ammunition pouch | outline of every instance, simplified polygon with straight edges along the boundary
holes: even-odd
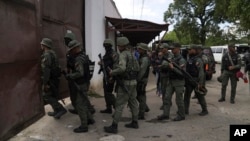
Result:
[[[127,72],[124,77],[124,80],[135,80],[137,78],[138,72],[136,71],[129,71],[131,72]]]

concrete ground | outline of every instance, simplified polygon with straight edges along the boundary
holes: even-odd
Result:
[[[146,114],[146,120],[139,120],[139,129],[129,129],[124,127],[124,124],[130,122],[131,113],[130,113],[129,108],[124,108],[122,119],[118,126],[118,134],[108,134],[103,131],[103,127],[111,124],[112,118],[110,114],[102,114],[98,112],[105,107],[104,98],[90,98],[91,102],[95,107],[96,111],[94,115],[96,122],[94,125],[89,125],[89,133],[74,133],[73,129],[79,126],[80,121],[78,116],[68,113],[59,120],[56,120],[46,115],[38,121],[21,132],[16,136],[10,139],[10,141],[90,141],[124,141],[122,140],[131,141],[229,141],[229,128],[231,124],[250,124],[250,112],[249,108],[250,98],[248,84],[243,83],[241,79],[238,84],[235,104],[230,104],[230,82],[229,85],[225,102],[219,103],[218,100],[220,96],[221,86],[219,82],[216,79],[219,74],[220,65],[217,64],[217,71],[212,80],[207,81],[207,85],[208,93],[206,97],[209,113],[209,115],[202,117],[197,114],[201,111],[200,105],[198,104],[196,99],[191,99],[190,112],[188,116],[186,116],[186,120],[176,122],[169,120],[160,122],[156,120],[157,115],[162,114],[162,111],[159,109],[162,103],[161,98],[156,95],[155,82],[155,77],[151,74],[147,90],[147,101],[150,108],[150,112]],[[173,105],[171,109],[171,118],[174,118],[177,110],[175,102],[175,98],[173,95]],[[66,108],[71,108],[70,100],[65,98],[66,104]],[[48,106],[45,106],[46,113],[52,109]],[[101,89],[100,93],[102,93]]]

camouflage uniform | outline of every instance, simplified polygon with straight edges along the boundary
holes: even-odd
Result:
[[[166,94],[163,103],[163,114],[159,116],[158,115],[158,120],[170,119],[169,118],[170,112],[170,108],[172,104],[172,96],[175,91],[176,97],[176,103],[178,108],[177,115],[174,119],[174,121],[178,121],[186,119],[185,118],[184,104],[183,97],[184,87],[185,81],[183,75],[183,74],[181,71],[174,67],[175,68],[171,69],[168,62],[168,69],[169,73],[168,78],[169,79],[167,84],[166,87]],[[176,53],[172,59],[172,63],[173,62],[183,69],[185,68],[185,64],[186,62],[184,58],[182,57],[180,53]],[[174,44],[174,47],[171,47],[171,49],[179,48],[181,47],[178,43]]]
[[[48,50],[44,50],[44,51],[41,57],[42,78],[43,90],[43,98],[45,102],[51,105],[54,111],[55,112],[48,112],[48,115],[58,119],[64,114],[66,113],[66,109],[59,103],[57,98],[58,98],[59,91],[58,90],[59,83],[59,79],[58,77],[54,75],[57,66],[58,68],[59,66],[58,59],[55,53],[52,49],[52,42],[50,39],[46,38],[44,38],[41,43],[41,45],[46,47],[50,49]],[[56,72],[59,73],[61,72]]]
[[[230,78],[231,82],[231,96],[230,101],[233,105],[235,102],[236,90],[238,78],[236,76],[236,72],[240,70],[241,68],[241,56],[236,53],[234,53],[230,54],[233,64],[231,62],[229,58],[229,52],[227,53],[225,53],[222,58],[221,68],[222,78],[221,98],[217,101],[221,102],[225,101],[226,91],[227,86],[229,78]],[[235,68],[233,70],[229,70],[229,67],[232,66]],[[233,47],[235,46],[230,44],[228,47]]]
[[[204,66],[203,61],[201,57],[201,54],[197,54],[199,55],[190,55],[190,57],[187,62],[186,69],[187,73],[189,73],[193,78],[200,86],[204,86],[205,85],[204,83],[205,79]],[[195,91],[195,94],[196,96],[200,105],[201,105],[202,111],[199,115],[203,116],[208,114],[206,101],[205,99],[205,95],[201,93],[200,92],[195,90],[196,89],[195,85],[194,87],[191,83],[186,83],[186,87],[184,96],[185,112],[187,114],[189,114],[189,112],[190,98],[193,91],[194,89]],[[197,46],[191,46],[190,50],[191,49],[197,49]]]
[[[150,60],[147,54],[147,50],[148,50],[147,44],[141,43],[140,43],[138,47],[138,49],[140,49],[144,50],[144,53],[142,53],[140,52],[139,62],[140,68],[140,70],[138,74],[137,81],[137,99],[139,103],[139,119],[145,119],[144,116],[144,112],[145,114],[146,109],[149,109],[146,103],[146,88],[148,80],[149,73],[150,67]]]
[[[132,121],[130,124],[126,124],[125,127],[130,128],[138,128],[138,104],[136,98],[137,94],[136,89],[137,82],[136,79],[136,75],[137,75],[134,71],[128,70],[134,67],[138,69],[139,69],[139,65],[136,59],[132,53],[131,52],[125,48],[128,47],[129,42],[127,38],[125,37],[118,37],[117,42],[118,46],[123,49],[120,50],[119,59],[119,64],[110,72],[111,76],[115,77],[119,77],[116,80],[117,85],[116,92],[117,90],[116,107],[115,112],[113,116],[113,122],[111,126],[105,126],[104,128],[105,132],[112,133],[117,133],[117,126],[122,114],[123,109],[127,102],[131,110],[132,114]]]
[[[88,61],[88,57],[85,53],[81,52],[76,53],[78,54],[74,54],[75,64],[75,69],[70,73],[66,75],[66,78],[73,84],[76,89],[76,99],[75,99],[77,111],[81,121],[81,126],[73,130],[77,133],[82,132],[87,132],[88,130],[88,124],[93,124],[94,122],[93,117],[89,111],[88,108],[88,104],[89,102],[87,94],[89,88],[90,82],[89,77],[88,79],[89,68]],[[74,40],[69,43],[69,48],[70,46],[69,52],[75,48],[80,46],[80,44],[78,41]]]
[[[72,105],[74,109],[68,109],[70,113],[77,114],[76,102],[77,90],[73,82],[72,81],[68,81],[68,85],[70,93],[70,98]],[[75,67],[75,58],[68,53],[66,54],[67,64],[67,73],[71,73],[69,72],[74,71]],[[67,32],[64,37],[65,44],[68,48],[69,46],[69,42],[76,39],[75,34],[71,32],[73,31],[67,30]],[[95,113],[95,109],[94,108],[91,104],[88,98],[88,109],[92,114]]]
[[[119,56],[117,52],[112,49],[113,43],[113,41],[109,39],[105,39],[103,45],[105,48],[106,52],[104,56],[103,57],[104,67],[106,68],[102,68],[103,70],[101,71],[106,71],[107,76],[106,79],[108,80],[105,80],[105,76],[104,75],[103,80],[104,96],[106,104],[106,109],[99,111],[102,113],[112,113],[112,105],[114,109],[115,107],[115,97],[113,93],[114,85],[115,81],[111,80],[110,82],[111,76],[107,73],[109,69],[107,68],[113,69],[113,66],[116,64],[118,64],[119,58]]]
[[[159,68],[160,72],[160,81],[162,96],[162,100],[163,102],[166,94],[166,87],[169,80],[168,75],[169,75],[168,64],[167,60],[171,60],[173,58],[173,54],[172,53],[168,51],[167,53],[163,54],[164,55],[160,66]],[[163,43],[160,47],[161,49],[165,48],[168,49],[169,47],[169,45],[165,43]],[[162,106],[161,110],[163,108]]]

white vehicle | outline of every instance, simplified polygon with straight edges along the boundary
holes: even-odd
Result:
[[[211,46],[212,51],[215,59],[216,63],[221,63],[222,57],[224,53],[225,55],[226,51],[227,53],[228,47],[227,45],[222,45],[224,46]]]

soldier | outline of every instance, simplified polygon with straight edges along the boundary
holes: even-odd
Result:
[[[125,37],[119,37],[118,36],[117,41],[118,48],[120,52],[119,57],[119,63],[114,69],[109,71],[110,75],[114,77],[118,77],[116,80],[117,85],[116,90],[117,91],[116,106],[115,112],[113,116],[113,122],[111,126],[106,126],[104,127],[104,131],[108,133],[116,133],[118,132],[117,127],[118,123],[120,120],[122,113],[123,109],[127,102],[128,102],[128,106],[130,107],[132,114],[132,122],[128,124],[125,124],[125,127],[130,128],[135,128],[135,129],[139,128],[138,123],[138,104],[136,98],[137,94],[136,89],[137,82],[136,81],[137,74],[139,70],[139,65],[136,59],[130,50],[132,50],[127,48],[129,45],[129,40]]]
[[[189,112],[190,98],[193,90],[195,90],[195,94],[197,98],[200,105],[201,105],[202,111],[202,112],[198,114],[201,116],[203,116],[208,114],[207,106],[205,98],[205,94],[198,90],[205,87],[204,80],[205,82],[205,78],[204,67],[202,57],[197,51],[198,50],[202,47],[194,45],[191,45],[188,52],[189,54],[189,58],[187,62],[186,69],[187,73],[189,73],[198,84],[198,86],[196,87],[190,83],[186,83],[186,87],[184,97],[185,110],[185,114],[189,114]],[[188,82],[187,79],[186,82]]]
[[[74,109],[68,109],[69,112],[73,114],[77,114],[76,105],[76,97],[77,91],[74,84],[73,85],[72,81],[68,81],[68,83],[70,94],[70,98],[73,108]],[[74,67],[75,63],[75,58],[68,53],[66,54],[67,64],[67,73],[69,73],[74,70],[75,66]],[[69,47],[69,42],[76,39],[75,35],[72,31],[68,30],[67,31],[67,32],[64,37],[64,41],[66,46]],[[89,100],[88,101],[88,110],[93,114],[95,113],[95,109],[94,108],[91,104]]]
[[[103,77],[103,82],[104,96],[106,104],[106,109],[99,111],[102,113],[112,113],[112,105],[114,109],[115,107],[115,98],[114,94],[112,94],[114,86],[115,81],[113,80],[111,80],[111,76],[107,73],[103,73],[105,74],[108,75]],[[109,39],[105,39],[103,43],[103,45],[105,49],[106,52],[104,56],[103,55],[103,59],[104,67],[106,68],[102,68],[102,71],[106,71],[107,72],[109,71],[108,68],[113,69],[113,66],[119,62],[119,56],[117,52],[113,50],[113,41]],[[100,65],[101,63],[102,62],[97,63]]]
[[[74,56],[75,63],[74,65],[75,67],[72,72],[66,75],[66,79],[70,81],[75,86],[76,90],[76,94],[75,105],[79,116],[81,121],[81,125],[78,128],[74,129],[75,134],[76,133],[87,132],[88,130],[88,124],[94,124],[95,122],[92,115],[91,114],[88,109],[88,98],[87,93],[89,88],[90,82],[89,70],[88,57],[82,50],[80,47],[80,43],[76,40],[74,40],[68,43],[70,48],[68,52],[73,58]]]
[[[57,98],[58,98],[59,91],[58,91],[60,71],[58,60],[58,59],[55,53],[52,49],[53,48],[52,44],[52,40],[48,38],[43,38],[41,42],[41,48],[43,52],[43,53],[41,57],[42,78],[42,86],[43,98],[46,103],[50,104],[54,112],[48,112],[49,117],[50,116],[52,116],[57,119],[58,119],[67,112],[65,108],[59,103]]]
[[[249,81],[250,79],[250,51],[249,53],[250,49],[248,49],[244,55],[242,59],[243,59],[244,63],[244,67],[245,65],[244,70],[244,76],[245,78],[248,72],[248,79]],[[249,93],[250,91],[250,82],[249,84]],[[245,82],[246,81],[245,83],[247,83],[246,79],[247,80],[246,78]]]
[[[235,45],[233,44],[229,44],[228,47],[228,53],[225,53],[222,58],[221,68],[222,78],[222,79],[221,98],[217,101],[221,102],[225,101],[226,91],[227,86],[229,78],[230,78],[231,82],[231,96],[230,103],[233,104],[235,103],[235,99],[237,83],[238,79],[236,76],[236,72],[240,70],[241,68],[241,59],[240,55],[237,54],[235,49]]]
[[[168,77],[169,74],[168,63],[166,60],[171,60],[173,58],[173,54],[172,53],[168,51],[169,45],[166,43],[162,43],[164,44],[160,45],[160,48],[163,55],[163,59],[161,59],[161,63],[162,64],[158,65],[158,69],[160,70],[160,81],[162,96],[162,102],[163,102],[166,95],[166,88],[168,80],[169,80]],[[163,109],[163,105],[162,105],[160,109]]]
[[[139,43],[138,48],[137,46],[140,57],[139,55],[139,61],[140,69],[139,73],[137,77],[137,99],[139,103],[139,114],[138,118],[142,120],[144,120],[145,119],[144,114],[145,113],[147,109],[149,109],[146,103],[146,88],[148,80],[149,73],[150,67],[150,61],[149,57],[147,53],[148,48],[147,44],[143,43]]]
[[[173,52],[174,56],[172,59],[172,62],[167,64],[169,73],[168,78],[169,79],[166,85],[166,94],[164,98],[163,105],[163,114],[157,117],[159,119],[157,120],[162,120],[169,119],[170,111],[171,104],[172,98],[173,93],[175,92],[176,96],[176,103],[178,108],[177,115],[177,116],[172,120],[177,121],[185,120],[185,116],[184,105],[183,96],[185,80],[184,79],[183,74],[180,70],[173,66],[173,62],[174,63],[180,67],[181,69],[185,69],[185,65],[186,61],[185,60],[180,53],[180,50],[181,46],[179,43],[175,43],[174,42],[173,47],[169,48],[172,49],[172,54]]]

